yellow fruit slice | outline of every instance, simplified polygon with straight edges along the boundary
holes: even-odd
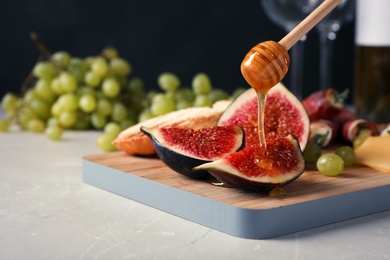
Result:
[[[356,163],[364,165],[385,173],[390,173],[390,136],[378,136],[374,137],[368,137],[364,143],[355,150],[356,158]]]

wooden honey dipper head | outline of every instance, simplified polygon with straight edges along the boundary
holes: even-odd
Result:
[[[285,47],[278,43],[273,41],[265,41],[254,46],[246,55],[241,64],[241,71],[243,76],[251,87],[255,89],[257,92],[268,93],[269,90],[283,79],[288,70],[290,62],[290,58]]]
[[[282,39],[278,42],[271,41],[267,41],[260,43],[251,49],[241,64],[241,71],[248,84],[258,92],[266,94],[274,86],[283,79],[289,68],[290,59],[287,51],[300,39],[343,0],[326,0],[320,5],[289,33]]]

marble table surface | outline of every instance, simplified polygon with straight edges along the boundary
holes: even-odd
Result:
[[[86,184],[82,180],[82,155],[101,153],[95,143],[99,132],[65,132],[63,140],[56,142],[48,140],[43,134],[34,134],[13,129],[8,134],[0,133],[0,259],[225,259],[386,259],[390,259],[390,211],[383,212],[266,240],[253,240],[234,237],[175,216]]]

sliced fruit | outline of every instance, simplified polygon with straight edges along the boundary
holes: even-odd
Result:
[[[261,190],[268,190],[277,186],[281,187],[291,182],[300,176],[304,172],[305,166],[304,158],[299,146],[298,140],[294,136],[290,135],[289,136],[267,141],[267,157],[264,153],[264,149],[260,148],[258,144],[254,144],[239,151],[226,156],[218,160],[200,165],[194,168],[194,170],[206,170],[218,180],[229,186],[242,189]],[[264,166],[258,166],[263,159],[268,163]]]
[[[266,139],[270,140],[281,137],[285,137],[291,134],[298,138],[300,146],[303,151],[306,146],[309,135],[309,119],[306,111],[302,103],[280,82],[268,92],[265,107],[265,127]],[[222,126],[233,125],[238,125],[244,128],[247,142],[253,141],[258,142],[257,136],[258,116],[258,105],[256,92],[252,89],[248,89],[240,95],[232,102],[219,119],[218,124]]]
[[[211,175],[206,171],[192,171],[193,167],[218,159],[244,148],[244,132],[239,126],[217,126],[216,127],[204,128],[196,130],[187,128],[153,128],[141,127],[141,131],[151,139],[155,150],[160,159],[169,167],[173,170],[183,175],[193,178],[200,179],[205,179]]]

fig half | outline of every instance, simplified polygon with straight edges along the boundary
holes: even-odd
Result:
[[[194,171],[193,168],[202,164],[219,159],[243,148],[245,144],[244,133],[243,128],[236,126],[216,126],[214,127],[197,129],[181,128],[153,128],[141,127],[141,131],[151,139],[155,150],[160,159],[171,169],[185,176],[197,179],[205,179],[211,176],[208,171]]]
[[[211,175],[226,185],[231,187],[249,190],[269,190],[277,186],[282,187],[299,177],[305,171],[305,161],[296,137],[291,135],[267,141],[267,147],[266,151],[257,144],[245,147],[243,150],[236,152],[214,161],[197,166],[193,170],[205,170],[209,171]],[[267,167],[262,167],[258,165],[262,159],[266,159],[268,163]]]
[[[271,140],[276,138],[285,137],[291,134],[298,138],[301,150],[304,150],[308,141],[310,128],[310,121],[307,113],[301,101],[281,83],[278,84],[271,88],[266,97],[266,101],[264,115],[264,127],[267,140]],[[259,143],[257,131],[258,119],[258,104],[256,91],[250,88],[237,97],[227,108],[221,116],[218,122],[219,126],[236,125],[243,127],[246,135],[246,142],[255,143]]]

